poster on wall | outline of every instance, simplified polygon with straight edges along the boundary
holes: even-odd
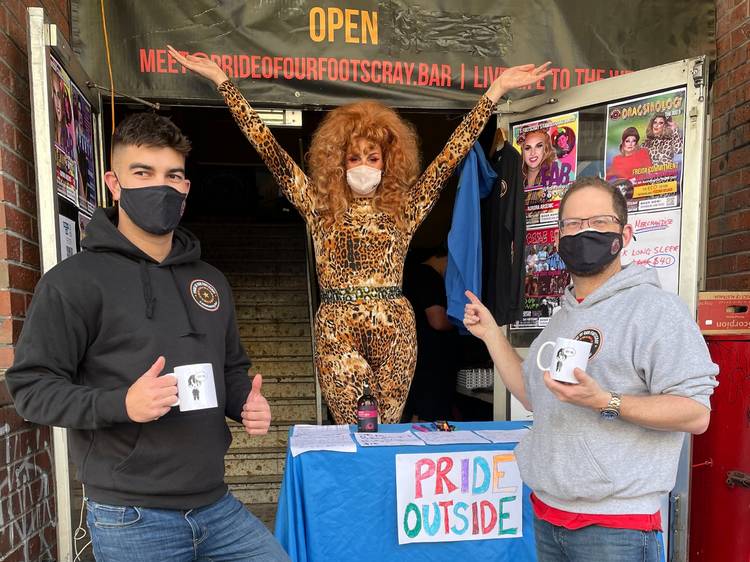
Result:
[[[635,238],[622,250],[620,262],[624,265],[634,263],[656,270],[663,289],[677,294],[679,281],[680,240],[681,228],[681,215],[679,210],[671,210],[648,213],[643,213],[629,216],[628,223],[633,227]]]
[[[500,450],[496,451],[469,451],[428,454],[396,454],[397,503],[397,523],[399,544],[427,542],[446,542],[489,539],[518,538],[523,536],[522,517],[523,485],[513,451]]]
[[[78,201],[77,192],[76,139],[71,83],[67,74],[55,59],[51,58],[51,72],[53,116],[53,136],[56,183],[58,193],[73,203],[77,205]]]
[[[89,216],[79,211],[78,214],[78,221],[80,236],[80,238],[82,241],[86,234],[86,230],[91,219]]]
[[[528,230],[526,234],[525,257],[524,305],[521,320],[511,325],[511,329],[544,328],[548,323],[552,315],[561,305],[561,301],[565,288],[570,282],[570,274],[566,269],[564,262],[558,253],[559,243],[559,227],[554,227]]]
[[[567,186],[576,179],[577,165],[577,143],[579,118],[576,112],[514,125],[512,133],[514,146],[522,156],[522,170],[524,181],[526,224],[531,226],[556,223],[560,201]]]
[[[75,221],[72,220],[64,216],[60,215],[59,220],[60,235],[59,239],[61,254],[61,259],[65,259],[77,253]]]
[[[93,213],[96,207],[96,186],[94,148],[93,121],[91,106],[77,87],[73,84],[73,100],[74,120],[76,135],[77,190],[78,208],[85,212]]]
[[[686,90],[682,88],[607,105],[605,168],[605,178],[619,187],[627,199],[629,212],[639,212],[663,209],[679,208],[682,182],[686,95]]]

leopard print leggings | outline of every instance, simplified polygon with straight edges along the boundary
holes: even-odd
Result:
[[[337,424],[356,424],[356,405],[365,381],[369,383],[378,403],[381,423],[398,423],[407,397],[416,362],[417,351],[414,313],[408,301],[403,297],[362,302],[322,304],[316,315],[316,360],[323,396]]]

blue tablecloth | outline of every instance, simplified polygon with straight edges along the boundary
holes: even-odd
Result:
[[[307,452],[294,457],[288,452],[276,519],[275,535],[295,562],[326,562],[352,560],[385,562],[396,561],[446,561],[457,562],[479,560],[516,562],[535,561],[533,518],[529,489],[524,485],[523,508],[523,538],[517,538],[399,545],[396,524],[396,494],[395,455],[416,453],[415,447],[358,447],[357,453]],[[429,446],[429,452],[514,449],[515,444],[480,444]],[[479,422],[475,423],[457,423],[458,429],[517,429],[527,424],[519,422]],[[380,431],[403,431],[411,428],[410,424],[381,426]]]

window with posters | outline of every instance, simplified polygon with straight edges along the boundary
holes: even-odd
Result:
[[[632,262],[657,269],[663,288],[678,293],[680,258],[681,217],[684,166],[687,89],[682,87],[632,96],[590,106],[566,113],[519,121],[510,125],[514,146],[522,156],[527,227],[525,257],[525,298],[522,318],[510,327],[516,343],[522,346],[529,343],[559,308],[565,288],[570,282],[570,276],[557,252],[559,243],[558,212],[560,201],[567,188],[577,177],[598,176],[606,178],[621,190],[628,203],[629,222],[634,226],[635,239],[622,253],[623,265]]]

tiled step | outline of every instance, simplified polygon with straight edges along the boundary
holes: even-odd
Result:
[[[289,400],[290,399],[314,399],[316,395],[315,377],[305,376],[279,376],[273,377],[251,368],[251,372],[260,372],[263,376],[262,390],[264,395],[268,400],[277,399]]]
[[[263,435],[250,435],[245,431],[244,426],[233,421],[227,419],[232,437],[232,442],[229,449],[267,448],[270,447],[279,447],[286,448],[288,437],[288,433],[290,425],[277,425],[275,420],[273,420],[274,424],[270,427],[268,432]],[[313,420],[306,423],[316,423]]]
[[[285,262],[287,261],[259,261],[248,258],[234,260],[216,260],[206,259],[205,261],[222,271],[228,278],[235,274],[273,274],[306,275],[306,261]]]
[[[277,376],[290,377],[309,377],[314,376],[313,357],[304,358],[294,357],[276,357],[274,358],[267,358],[253,359],[252,371],[261,373],[265,376],[273,377]]]
[[[308,320],[298,321],[287,321],[283,322],[275,321],[254,321],[242,320],[238,325],[241,338],[249,340],[254,338],[297,337],[311,337],[311,328]]]
[[[241,477],[271,475],[282,475],[283,473],[286,452],[285,448],[277,447],[272,448],[249,448],[245,449],[237,448],[232,448],[225,456],[225,475],[229,477]]]
[[[261,320],[276,321],[299,321],[309,319],[309,309],[307,304],[293,305],[278,304],[278,305],[269,304],[267,305],[240,305],[236,306],[236,316],[239,323],[245,320],[257,321]]]
[[[257,475],[259,476],[241,477],[227,477],[225,480],[233,494],[241,501],[249,506],[250,510],[257,516],[255,505],[272,504],[275,506],[278,500],[282,479],[282,475]]]
[[[233,291],[233,297],[235,305],[277,304],[292,305],[307,305],[308,301],[308,294],[306,289],[300,289],[284,290],[273,287],[274,288],[268,288],[241,289]]]
[[[202,259],[215,265],[218,263],[231,263],[239,261],[243,262],[260,261],[292,261],[296,262],[306,260],[306,249],[304,246],[297,248],[279,247],[274,239],[265,244],[259,244],[259,247],[253,248],[229,247],[217,246],[208,250],[202,254]]]
[[[242,255],[246,253],[252,253],[259,249],[265,249],[271,247],[281,250],[303,250],[307,247],[305,233],[301,230],[298,234],[286,235],[288,234],[278,235],[271,234],[264,236],[236,236],[218,237],[212,234],[201,236],[201,247],[206,255],[215,253],[228,254],[233,252],[237,255]]]
[[[209,240],[230,240],[234,239],[247,240],[274,238],[290,238],[304,236],[305,228],[303,224],[268,224],[233,222],[218,222],[214,223],[186,223],[186,228],[196,235],[200,235]]]
[[[310,420],[316,420],[316,403],[315,399],[309,398],[296,398],[275,398],[269,400],[271,408],[272,419],[276,424],[283,425],[302,423],[310,423]]]
[[[308,398],[315,398],[316,389],[315,388],[315,379],[312,377],[301,378],[293,377],[272,377],[264,376],[263,381],[263,393],[268,399],[277,398],[291,398],[295,397]]]
[[[284,273],[274,274],[231,272],[224,272],[234,290],[250,289],[257,288],[273,288],[290,289],[292,288],[307,289],[307,277],[303,274],[292,274]]]
[[[242,342],[249,356],[256,359],[261,359],[267,357],[276,357],[280,355],[284,356],[311,357],[312,353],[312,340],[308,337],[302,337],[300,338],[264,338],[242,339]]]

